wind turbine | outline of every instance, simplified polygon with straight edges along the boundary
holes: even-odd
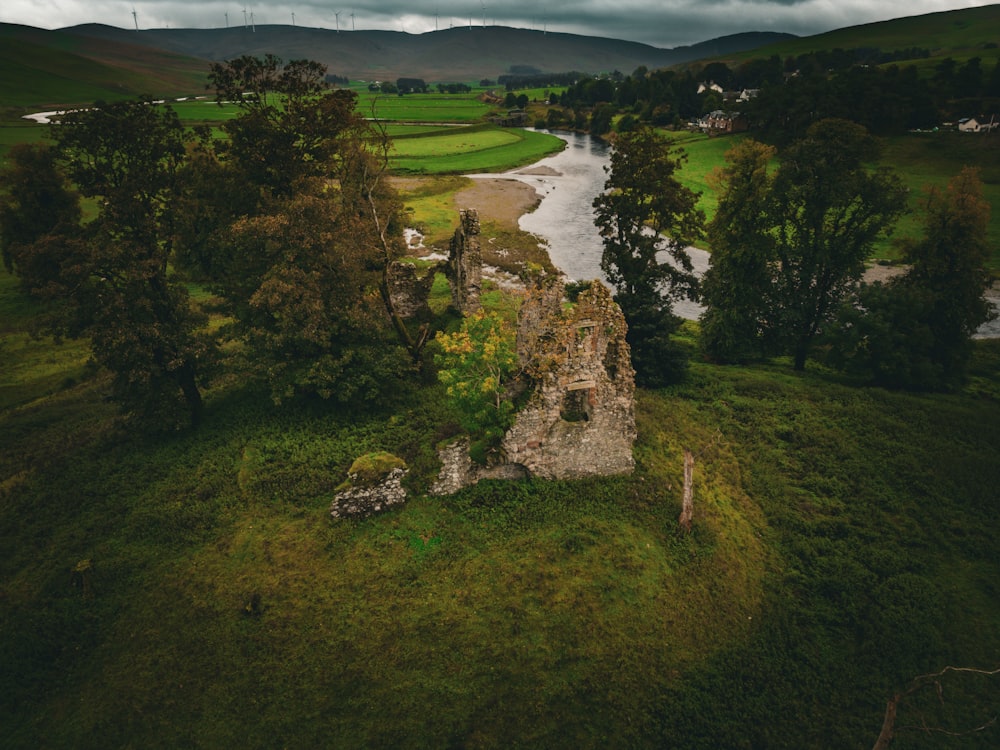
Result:
[[[256,33],[255,32],[254,13],[251,7],[250,16],[250,21],[252,33]]]
[[[483,26],[485,29],[486,25],[486,11],[487,9],[485,4],[486,3],[481,0],[481,5],[483,16]]]
[[[248,24],[248,20],[247,11],[245,7],[244,7],[242,11],[243,12],[244,20],[244,28],[247,28]]]
[[[355,13],[352,8],[352,11],[350,15],[350,16],[352,24],[352,31],[356,31],[355,20]]]
[[[229,24],[228,11],[226,11],[225,14],[225,25],[227,29],[229,28]]]
[[[342,13],[342,11],[338,11],[334,12],[336,24],[336,31],[339,35],[339,17]]]
[[[136,31],[139,31],[139,29],[137,21],[137,14],[135,9],[133,5],[132,12],[132,14],[135,26]]]
[[[295,14],[293,11],[291,14],[292,25],[295,26]]]

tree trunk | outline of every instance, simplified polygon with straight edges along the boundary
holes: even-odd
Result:
[[[799,340],[795,348],[794,355],[794,370],[799,371],[804,371],[809,349],[810,339],[804,338]]]
[[[873,747],[873,750],[886,750],[890,745],[894,738],[894,728],[897,710],[899,695],[894,695],[887,703],[883,724],[879,735]]]
[[[188,360],[175,375],[189,409],[192,427],[198,427],[201,423],[204,410],[204,404],[196,381],[194,365]]]
[[[683,487],[682,510],[679,519],[679,524],[682,530],[686,533],[690,533],[692,529],[693,509],[693,489],[694,455],[690,450],[684,449],[684,482]]]

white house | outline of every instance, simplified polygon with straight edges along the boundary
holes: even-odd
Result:
[[[996,116],[991,116],[988,120],[985,118],[964,118],[958,121],[958,129],[962,132],[988,132],[996,128],[1000,125],[996,120]]]

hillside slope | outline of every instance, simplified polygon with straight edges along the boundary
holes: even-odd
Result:
[[[869,47],[889,51],[919,48],[928,50],[932,57],[950,57],[964,59],[975,55],[990,58],[996,57],[997,46],[1000,42],[1000,4],[934,13],[857,26],[848,27],[813,36],[782,40],[759,48],[750,53],[744,51],[731,56],[735,59],[775,55],[783,58],[822,50],[847,49]]]
[[[98,38],[59,31],[51,31],[13,24],[0,24],[0,100],[5,106],[24,107],[43,107],[92,102],[97,99],[113,99],[147,93],[163,96],[190,94],[202,91],[206,81],[207,64],[203,61],[123,40],[111,44]]]
[[[244,54],[257,55],[272,53],[284,59],[314,59],[328,65],[329,72],[357,79],[393,79],[403,76],[424,78],[429,81],[457,81],[499,76],[514,66],[529,66],[545,72],[577,71],[592,73],[619,71],[629,72],[642,65],[652,68],[667,66],[715,54],[731,54],[791,36],[777,33],[755,33],[741,34],[674,49],[662,49],[635,42],[495,26],[447,29],[418,35],[392,31],[342,31],[281,25],[257,25],[254,30],[242,27],[223,29],[151,29],[138,32],[90,23],[63,30],[79,36],[118,42],[135,42],[209,60],[227,60]]]

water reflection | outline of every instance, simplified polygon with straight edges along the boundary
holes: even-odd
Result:
[[[606,279],[600,267],[603,244],[594,222],[593,199],[603,191],[607,176],[604,168],[609,164],[609,148],[605,142],[585,134],[555,132],[556,136],[567,142],[567,147],[560,153],[546,158],[528,167],[501,174],[469,175],[473,177],[515,179],[533,186],[543,199],[536,210],[521,217],[519,224],[521,228],[545,240],[552,263],[572,280]],[[708,268],[709,253],[691,246],[688,250],[697,275],[701,276]],[[702,306],[688,301],[674,303],[674,312],[684,318],[695,319],[702,313]],[[1000,337],[1000,318],[977,330],[976,337]],[[1000,290],[995,287],[986,296],[1000,313]]]
[[[521,217],[519,224],[521,228],[546,240],[551,262],[572,280],[606,279],[600,267],[603,244],[594,222],[593,200],[603,191],[607,175],[605,169],[609,162],[609,149],[605,142],[585,134],[553,133],[568,145],[561,153],[546,158],[528,167],[501,174],[471,176],[516,179],[534,187],[543,199],[536,210]],[[702,310],[700,305],[685,301],[674,304],[675,313],[687,318],[696,319]],[[708,252],[695,248],[689,248],[698,276],[708,268]]]

